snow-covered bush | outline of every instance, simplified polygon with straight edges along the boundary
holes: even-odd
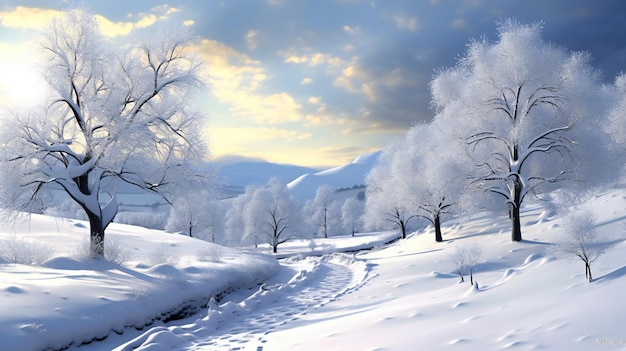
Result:
[[[585,269],[585,278],[590,282],[592,281],[591,264],[601,255],[606,251],[607,247],[606,243],[601,240],[596,231],[596,216],[589,210],[580,210],[568,214],[564,219],[562,232],[556,239],[554,244],[549,251],[557,257],[568,260],[580,260],[584,263]]]
[[[107,244],[104,250],[104,259],[113,263],[122,264],[128,261],[132,258],[132,254],[130,250],[124,246],[123,241],[119,235],[107,235]],[[71,254],[76,260],[83,262],[92,260],[91,249],[92,244],[87,236],[83,236],[82,240]]]
[[[474,277],[475,267],[481,257],[482,251],[482,247],[477,244],[473,243],[471,244],[465,244],[456,246],[450,256],[451,259],[455,265],[455,270],[461,279],[460,282],[464,282],[464,274],[470,274],[470,283],[474,286]]]
[[[0,258],[8,263],[31,264],[39,264],[51,257],[54,249],[45,243],[29,239],[21,238],[16,235],[12,235],[7,237],[0,239]]]

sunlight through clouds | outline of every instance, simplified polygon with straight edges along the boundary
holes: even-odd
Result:
[[[0,57],[0,106],[11,109],[35,106],[44,99],[48,91],[48,85],[41,73],[36,67],[37,54],[33,44],[26,46],[23,45],[19,46],[14,44],[0,43],[0,52],[11,52],[9,56],[4,55]]]
[[[280,92],[264,94],[258,91],[267,76],[266,69],[262,67],[260,63],[224,44],[213,40],[204,39],[198,48],[206,62],[208,81],[213,95],[220,101],[230,105],[230,110],[235,114],[260,124],[277,124],[298,121],[303,118],[300,111],[301,106],[288,92]]]
[[[60,13],[56,10],[40,8],[33,8],[22,6],[18,6],[8,11],[0,11],[0,22],[4,27],[15,28],[40,29],[44,27],[51,19]]]
[[[155,27],[179,28],[190,33],[195,43],[193,48],[204,62],[202,73],[207,88],[195,98],[208,117],[209,129],[247,127],[244,142],[232,132],[212,142],[216,155],[230,148],[229,143],[243,143],[240,151],[253,150],[259,157],[270,158],[287,148],[300,150],[308,155],[326,146],[360,145],[364,148],[379,147],[405,132],[412,124],[433,120],[429,83],[437,70],[455,65],[470,38],[493,39],[497,21],[511,16],[525,23],[540,20],[545,21],[546,39],[573,50],[589,50],[608,85],[618,75],[625,60],[624,38],[618,34],[626,31],[626,23],[613,14],[625,12],[626,3],[618,0],[608,0],[591,4],[586,0],[567,0],[516,2],[492,0],[430,1],[314,0],[209,1],[181,0],[158,6],[152,2],[115,0],[99,1],[65,1],[29,0],[5,0],[0,9],[0,101],[6,103],[29,103],[23,92],[30,88],[33,92],[46,85],[35,83],[36,72],[29,64],[31,57],[17,46],[8,45],[32,41],[51,18],[69,7],[82,5],[94,13],[107,40],[122,41],[132,35],[152,32]],[[293,162],[310,164],[319,157],[295,157]],[[329,165],[337,160],[317,163]],[[258,128],[256,133],[247,132]]]

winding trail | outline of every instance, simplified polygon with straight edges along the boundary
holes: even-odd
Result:
[[[257,292],[237,303],[231,301],[219,305],[213,301],[209,305],[208,312],[206,316],[190,324],[172,327],[155,327],[131,341],[115,349],[119,351],[142,350],[158,351],[165,350],[245,350],[262,351],[266,335],[275,330],[288,327],[289,323],[298,319],[309,311],[316,309],[360,287],[366,280],[368,268],[365,264],[351,264],[345,255],[339,259],[319,258],[310,258],[299,261],[282,263],[281,282],[269,286],[263,285]]]

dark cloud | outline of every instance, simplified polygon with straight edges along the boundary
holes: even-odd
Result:
[[[394,31],[382,31],[375,38],[375,45],[368,50],[363,59],[363,68],[367,70],[373,82],[380,87],[378,100],[372,101],[363,101],[364,106],[369,110],[368,121],[383,128],[407,128],[417,121],[429,121],[434,113],[429,109],[430,102],[428,84],[434,73],[440,68],[453,66],[464,52],[470,40],[484,37],[492,41],[496,40],[498,23],[508,18],[513,18],[523,23],[544,22],[544,40],[574,51],[587,51],[592,53],[594,66],[604,72],[604,79],[611,83],[615,76],[623,70],[626,59],[626,2],[618,0],[595,2],[579,0],[567,0],[545,1],[540,0],[520,1],[489,0],[485,1],[441,1],[429,6],[412,2],[404,2],[403,15],[416,17],[420,27],[412,33],[398,29]],[[379,82],[395,70],[401,70],[413,84],[386,87]]]

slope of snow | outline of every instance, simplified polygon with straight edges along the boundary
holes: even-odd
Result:
[[[2,313],[0,320],[0,338],[3,350],[27,350],[59,349],[73,345],[78,345],[132,328],[142,329],[158,320],[165,320],[202,308],[211,296],[219,296],[238,287],[258,284],[272,275],[278,267],[274,259],[267,256],[223,248],[209,243],[182,236],[125,225],[112,224],[108,230],[106,243],[122,264],[107,262],[92,262],[86,259],[87,240],[81,241],[81,236],[88,236],[88,229],[84,222],[33,215],[30,221],[1,226],[0,249],[4,257],[36,257],[48,253],[49,258],[37,266],[12,263],[0,264],[0,302]],[[33,248],[40,250],[33,254]]]
[[[28,350],[66,347],[68,340],[75,341],[69,350],[223,350],[409,350],[420,348],[431,350],[584,350],[623,349],[626,342],[622,302],[626,284],[626,240],[624,221],[626,217],[626,190],[618,189],[597,196],[586,205],[598,215],[598,231],[611,248],[592,265],[595,282],[585,282],[583,263],[557,260],[547,252],[556,235],[561,231],[561,218],[551,211],[533,205],[523,210],[523,243],[510,243],[509,218],[486,215],[444,223],[444,243],[435,243],[431,228],[376,251],[303,258],[307,252],[330,243],[293,243],[288,251],[303,253],[279,262],[265,256],[222,248],[184,237],[129,226],[111,225],[109,236],[122,242],[131,252],[123,264],[84,262],[75,254],[77,237],[85,233],[83,221],[56,221],[35,215],[30,223],[3,227],[3,239],[16,241],[11,232],[49,244],[55,255],[39,266],[0,263],[0,302],[3,313],[0,317],[0,337],[6,350]],[[211,300],[198,316],[165,325],[158,321],[138,332],[128,327],[122,336],[112,331],[128,325],[150,324],[155,314],[168,318],[161,310],[174,311],[186,301],[240,285],[248,286],[265,279],[264,285],[238,291],[219,302]],[[478,244],[484,250],[475,272],[476,286],[460,282],[450,255],[454,248],[470,243]],[[75,344],[110,334],[106,340],[79,347]],[[351,246],[346,236],[331,244],[337,247]],[[388,240],[383,232],[378,238],[362,236],[364,240]]]
[[[271,178],[276,178],[285,183],[290,181],[304,173],[308,173],[317,172],[317,169],[292,165],[281,164],[277,164],[266,162],[237,162],[239,163],[230,164],[219,167],[218,174],[220,181],[229,186],[235,186],[243,188],[250,185],[265,185]]]
[[[351,163],[315,173],[307,173],[288,183],[288,187],[292,195],[298,200],[303,202],[314,197],[318,187],[325,185],[330,186],[336,189],[342,189],[351,188],[355,186],[361,186],[365,184],[365,178],[377,161],[381,151],[377,151],[359,156]]]
[[[612,247],[605,255],[600,257],[592,266],[596,280],[590,284],[584,280],[584,266],[581,261],[570,262],[556,260],[548,254],[546,249],[560,229],[560,220],[541,208],[525,209],[523,230],[527,240],[520,243],[509,242],[508,218],[478,218],[446,228],[447,241],[442,244],[433,243],[433,232],[421,233],[386,249],[357,255],[357,259],[366,261],[372,266],[371,279],[354,293],[301,316],[298,321],[271,333],[264,340],[263,349],[314,350],[345,350],[347,345],[353,350],[405,350],[423,348],[430,350],[584,350],[623,349],[626,344],[622,295],[626,285],[626,247],[624,225],[626,203],[624,190],[599,196],[588,205],[599,216],[599,230]],[[453,247],[467,243],[477,243],[483,247],[482,261],[477,265],[477,289],[466,283],[460,283],[450,256]]]

